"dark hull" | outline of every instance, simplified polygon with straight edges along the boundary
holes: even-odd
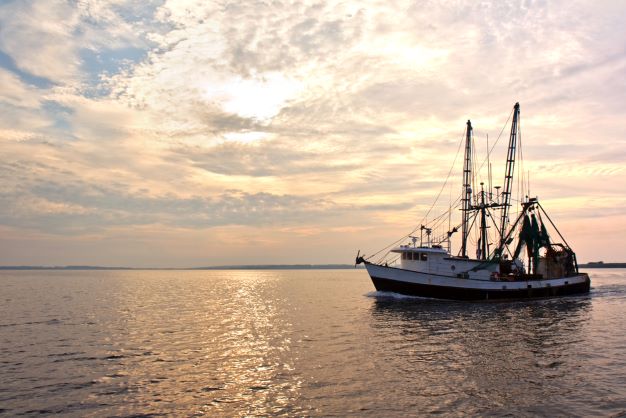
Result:
[[[579,283],[543,288],[509,289],[510,290],[492,290],[464,288],[431,285],[412,283],[387,279],[376,277],[371,277],[375,288],[379,291],[393,292],[407,295],[423,297],[456,300],[465,300],[469,301],[476,300],[521,299],[553,297],[589,293],[590,288],[590,280]]]

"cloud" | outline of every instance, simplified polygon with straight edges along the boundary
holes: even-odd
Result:
[[[9,55],[19,69],[27,74],[49,80],[54,84],[77,84],[87,79],[88,75],[83,73],[80,53],[85,50],[100,51],[123,49],[132,46],[148,46],[143,36],[142,24],[121,14],[135,10],[123,1],[102,2],[89,0],[82,0],[78,2],[55,0],[44,2],[26,0],[6,2],[0,6],[0,50]],[[144,9],[150,9],[150,2],[144,4]]]
[[[186,159],[182,163],[191,163],[198,167],[215,173],[228,175],[265,176],[287,176],[305,173],[338,172],[344,172],[356,169],[356,165],[335,160],[330,153],[323,154],[318,152],[295,149],[279,143],[268,144],[263,142],[248,144],[237,142],[224,142],[213,147],[205,149],[191,148],[180,148],[177,154]]]
[[[27,85],[22,82],[19,77],[7,71],[0,68],[0,100],[3,104],[18,108],[35,109],[40,107],[41,95],[36,88]]]
[[[205,197],[195,196],[185,197],[172,193],[152,195],[146,192],[129,192],[130,187],[123,179],[111,181],[107,183],[91,182],[84,178],[76,177],[73,171],[56,172],[55,178],[42,178],[38,173],[50,171],[50,167],[40,164],[11,163],[0,166],[0,175],[8,186],[0,195],[1,208],[0,223],[34,230],[68,234],[84,233],[114,226],[158,224],[181,228],[203,228],[227,225],[248,225],[255,226],[278,225],[297,225],[306,222],[320,222],[341,216],[348,212],[395,210],[408,207],[405,202],[378,204],[339,204],[319,196],[279,195],[265,192],[249,193],[238,190],[226,190],[217,195]]]
[[[473,121],[477,150],[494,144],[515,101],[521,102],[525,170],[531,169],[532,192],[552,198],[567,221],[590,214],[565,209],[594,200],[593,212],[615,204],[622,187],[626,132],[621,107],[625,93],[626,40],[621,29],[624,6],[616,3],[504,1],[492,3],[430,1],[292,2],[207,2],[199,0],[54,2],[12,1],[0,5],[0,144],[3,153],[0,222],[15,238],[20,230],[51,244],[56,236],[69,249],[88,241],[95,252],[103,236],[120,246],[138,236],[167,248],[167,243],[204,242],[194,230],[218,235],[222,247],[205,247],[233,258],[236,251],[257,249],[227,240],[227,233],[252,237],[278,254],[294,254],[294,244],[311,246],[311,257],[331,257],[359,240],[377,243],[418,223],[440,190],[443,196],[435,209],[446,209],[459,190],[460,159],[457,152],[467,118]],[[495,177],[500,180],[508,133],[506,127],[491,158]],[[454,177],[441,189],[450,169]]]
[[[41,132],[53,126],[55,121],[45,110],[45,102],[44,95],[36,88],[22,82],[19,77],[0,68],[0,114],[0,144],[6,141],[23,141],[41,138]]]
[[[0,31],[0,47],[15,60],[18,67],[34,75],[51,79],[56,79],[72,74],[76,74],[77,68],[74,52],[74,43],[72,37],[72,30],[76,25],[78,17],[76,11],[70,7],[69,3],[60,1],[44,2],[15,2],[2,4],[2,25]]]

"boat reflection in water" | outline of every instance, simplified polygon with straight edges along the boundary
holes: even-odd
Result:
[[[384,359],[393,363],[385,367],[396,370],[399,379],[406,380],[407,396],[416,396],[421,410],[448,412],[452,409],[472,415],[487,411],[497,415],[518,414],[541,414],[552,416],[571,413],[572,399],[580,401],[588,396],[579,382],[584,380],[578,369],[584,347],[584,333],[591,316],[592,306],[590,297],[575,297],[527,302],[495,303],[465,303],[413,298],[399,299],[397,295],[375,292],[376,299],[371,309],[372,325],[378,335],[375,339],[388,341],[389,356]],[[568,404],[567,410],[560,410],[559,405]],[[571,388],[564,394],[563,387]],[[569,399],[563,403],[564,395]]]

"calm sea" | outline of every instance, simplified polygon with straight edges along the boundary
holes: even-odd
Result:
[[[470,303],[443,302],[376,293],[364,270],[298,271],[0,271],[0,412],[7,416],[53,414],[69,416],[360,416],[399,417],[429,414],[517,416],[626,416],[626,270],[590,270],[593,291],[587,296],[526,302]]]

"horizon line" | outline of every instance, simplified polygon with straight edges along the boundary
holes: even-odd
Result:
[[[352,264],[340,263],[318,264],[263,264],[241,265],[225,265],[211,266],[189,267],[143,267],[109,266],[75,265],[54,266],[36,265],[0,265],[0,270],[189,270],[282,270],[315,270],[348,269],[363,269],[365,266],[356,266]],[[578,267],[585,268],[626,268],[626,262],[603,262],[591,261],[586,263],[580,263]]]
[[[267,264],[235,265],[204,266],[196,267],[138,267],[116,266],[69,265],[59,266],[31,265],[0,265],[0,270],[233,270],[238,269],[243,270],[266,269],[347,269],[356,267],[352,264],[341,264],[337,263],[323,264],[303,264]],[[356,268],[363,268],[357,266]]]

